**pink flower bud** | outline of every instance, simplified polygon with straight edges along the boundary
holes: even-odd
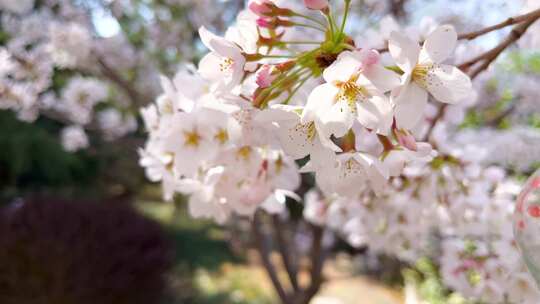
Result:
[[[273,28],[274,26],[273,22],[270,21],[270,20],[263,18],[258,18],[256,22],[256,23],[259,27],[266,28]]]
[[[315,10],[322,10],[327,8],[329,4],[328,0],[304,0],[305,6],[310,9]]]
[[[464,262],[463,263],[462,267],[467,270],[470,269],[474,269],[479,267],[478,262],[472,259],[466,259],[462,261]]]
[[[412,134],[405,130],[397,130],[395,134],[400,145],[412,151],[416,151],[418,150],[418,146],[417,145],[416,140]]]
[[[531,182],[531,186],[533,190],[534,189],[540,188],[540,177],[538,177],[532,180],[534,181]]]
[[[257,73],[256,84],[261,88],[266,88],[270,86],[275,79],[277,75],[272,75],[272,67],[269,65],[264,65]]]
[[[265,1],[258,2],[256,1],[252,1],[248,6],[250,10],[259,16],[263,17],[268,16],[271,12],[272,14],[272,10],[268,5],[269,0],[265,0]]]
[[[532,205],[527,208],[527,209],[529,216],[536,218],[539,218],[540,216],[540,206],[536,205]]]

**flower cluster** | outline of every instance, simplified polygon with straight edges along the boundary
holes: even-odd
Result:
[[[292,159],[276,148],[263,144],[271,135],[256,118],[258,110],[241,98],[229,97],[226,103],[212,94],[208,89],[211,84],[202,78],[190,66],[178,72],[173,81],[163,77],[162,82],[165,92],[155,103],[143,109],[142,114],[146,126],[150,134],[146,147],[141,152],[141,165],[145,167],[149,180],[162,182],[164,198],[170,200],[176,192],[191,194],[189,206],[191,214],[196,217],[209,217],[221,223],[226,221],[233,211],[243,215],[251,215],[260,205],[270,212],[283,212],[286,196],[297,197],[292,191],[298,187],[300,179],[297,166]]]
[[[420,30],[403,29],[386,17],[380,33],[365,33],[356,41],[346,34],[350,1],[346,1],[341,22],[337,22],[327,1],[304,1],[304,5],[289,1],[252,0],[222,38],[202,27],[199,32],[201,40],[210,51],[199,63],[198,68],[183,67],[172,80],[162,78],[163,95],[141,111],[149,136],[146,147],[139,152],[149,180],[162,183],[165,199],[172,199],[175,193],[189,195],[189,208],[192,216],[212,218],[222,224],[233,214],[250,217],[259,207],[271,213],[283,213],[286,198],[300,199],[293,192],[308,191],[304,199],[304,218],[312,224],[331,228],[354,246],[367,246],[372,252],[394,256],[410,264],[426,255],[438,262],[445,285],[469,298],[489,303],[535,303],[540,296],[519,257],[519,252],[513,240],[511,216],[519,188],[518,180],[504,169],[531,170],[535,162],[538,131],[516,128],[502,132],[493,128],[460,130],[473,106],[481,108],[487,97],[475,93],[468,75],[450,63],[480,52],[473,47],[463,47],[454,55],[458,35],[452,26],[426,22]],[[299,181],[304,173],[315,175],[316,189]]]
[[[500,167],[481,168],[478,164],[457,162],[456,158],[436,158],[433,162],[408,168],[400,178],[393,181],[391,188],[387,188],[385,193],[377,198],[367,197],[351,200],[323,197],[315,192],[307,193],[304,214],[306,219],[317,225],[326,225],[336,231],[353,246],[368,246],[371,252],[393,256],[411,264],[423,257],[429,257],[439,263],[444,284],[468,298],[492,303],[536,303],[540,295],[521,258],[512,233],[512,218],[515,200],[520,189],[518,181],[507,177]]]
[[[68,1],[51,0],[39,5],[33,1],[2,1],[1,29],[4,40],[0,46],[0,109],[13,110],[22,121],[33,122],[41,115],[60,122],[67,127],[60,136],[66,150],[73,151],[86,147],[88,143],[86,129],[101,130],[107,139],[120,137],[136,129],[136,121],[129,108],[131,102],[118,86],[121,75],[109,67],[125,69],[132,68],[135,62],[123,63],[128,58],[134,59],[135,55],[128,52],[133,49],[124,41],[120,43],[109,43],[115,37],[108,39],[99,39],[94,37],[93,26],[87,12],[82,8]],[[105,71],[99,68],[100,62],[110,68]],[[98,104],[100,105],[97,115],[95,109]],[[112,117],[112,112],[122,117]],[[120,52],[117,57],[111,55]]]
[[[333,18],[326,1],[306,1],[307,8],[282,1],[251,1],[247,10],[239,14],[237,21],[227,32],[225,37],[216,36],[203,27],[199,31],[201,39],[210,52],[199,62],[198,72],[180,71],[173,81],[163,79],[164,94],[152,105],[142,110],[150,136],[141,161],[151,179],[163,182],[166,197],[171,198],[174,191],[191,195],[193,215],[214,217],[222,221],[233,211],[242,214],[252,214],[258,206],[265,206],[268,196],[275,196],[276,191],[297,189],[299,172],[314,172],[318,186],[326,194],[354,198],[363,193],[381,193],[391,178],[400,176],[407,163],[431,158],[432,148],[428,143],[417,142],[411,131],[422,121],[429,96],[440,102],[454,104],[470,97],[471,85],[469,77],[455,67],[442,62],[452,54],[457,38],[454,28],[447,25],[438,27],[429,34],[423,45],[398,32],[392,32],[389,42],[389,50],[393,64],[384,65],[378,51],[359,47],[344,32],[350,0],[340,26]],[[380,141],[380,148],[364,142],[368,136]],[[315,16],[317,11],[328,19],[326,25]],[[305,164],[299,171],[293,160],[302,160]],[[290,180],[283,186],[279,181],[283,174]]]

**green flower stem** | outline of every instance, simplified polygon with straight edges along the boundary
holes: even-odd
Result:
[[[344,43],[343,42],[340,46],[344,48],[345,49],[353,51],[357,50],[356,49],[355,47],[349,44]]]
[[[288,97],[288,98],[282,103],[286,105],[289,104],[289,103],[292,98],[307,81],[308,80],[313,76],[313,73],[309,73],[306,77],[302,79],[294,90],[290,93]]]
[[[303,44],[310,45],[319,45],[323,42],[313,41],[280,41],[281,43],[288,44],[295,44],[299,45]]]
[[[298,56],[290,55],[262,55],[262,58],[295,58]]]
[[[291,23],[296,26],[309,28],[317,30],[322,32],[326,32],[327,31],[323,28],[316,26],[308,24],[299,23],[293,22],[295,23]]]
[[[349,13],[351,0],[345,0],[345,8],[344,17],[343,17],[339,35],[343,35],[346,23],[348,16]]]
[[[334,23],[331,14],[330,9],[328,9],[328,11],[324,14],[326,18],[328,24],[329,30],[331,37],[332,42],[334,39]]]
[[[310,20],[310,21],[314,22],[323,27],[327,27],[326,26],[324,23],[317,19],[313,17],[305,15],[298,13],[294,13],[293,17],[294,16],[306,19],[306,20]]]
[[[301,77],[303,73],[310,72],[310,70],[306,67],[302,67],[296,70],[295,70],[288,74],[278,77],[277,81],[267,88],[265,88],[261,94],[262,95],[266,96],[264,101],[260,104],[259,109],[263,109],[267,107],[268,103],[272,98],[270,98],[274,90],[274,89],[278,88],[284,83],[288,81],[291,81],[298,77]]]

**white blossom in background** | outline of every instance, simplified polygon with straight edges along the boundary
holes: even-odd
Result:
[[[540,132],[534,128],[526,127],[516,127],[506,130],[497,130],[489,128],[478,130],[467,130],[457,133],[454,140],[452,149],[457,149],[457,146],[465,147],[467,151],[474,151],[477,156],[482,157],[482,164],[487,165],[495,164],[523,172],[531,171],[538,162],[538,155],[540,155]],[[479,141],[480,138],[489,138],[490,140],[486,142]]]
[[[159,85],[159,73],[146,48],[135,49],[121,32],[109,38],[101,37],[92,23],[94,6],[89,7],[72,1],[57,0],[35,1],[18,1],[2,0],[0,4],[2,12],[0,17],[1,29],[6,39],[0,48],[0,108],[13,111],[18,119],[31,123],[41,116],[69,125],[76,124],[92,130],[104,129],[103,135],[108,139],[116,138],[127,135],[136,129],[135,117],[127,115],[123,119],[119,120],[111,115],[98,121],[94,107],[101,103],[107,103],[109,107],[117,108],[122,112],[132,112],[135,104],[157,94],[156,89]],[[93,128],[101,123],[105,124],[104,128]]]
[[[1,8],[12,13],[19,14],[24,14],[28,12],[33,8],[35,0],[4,0],[0,1],[0,8]]]
[[[71,1],[0,0],[2,30],[9,39],[0,48],[0,109],[13,111],[20,120],[32,122],[42,115],[63,122],[60,139],[65,150],[75,152],[90,145],[85,129],[99,132],[106,141],[113,141],[137,130],[137,118],[133,111],[138,108],[148,136],[145,146],[139,148],[139,162],[150,181],[161,184],[164,200],[173,200],[177,194],[187,196],[189,214],[224,224],[237,217],[251,218],[258,210],[287,217],[286,202],[304,200],[303,218],[311,224],[330,229],[354,247],[368,247],[370,255],[388,255],[411,265],[425,255],[438,263],[444,284],[467,298],[484,303],[539,303],[540,296],[513,241],[511,218],[520,183],[518,176],[536,168],[540,151],[540,131],[525,126],[538,111],[538,77],[528,65],[520,77],[490,68],[472,84],[470,78],[458,68],[459,64],[486,51],[483,43],[459,42],[455,26],[441,23],[442,18],[423,18],[414,26],[403,26],[387,14],[390,1],[365,1],[382,19],[346,22],[342,31],[340,21],[347,1],[314,1],[250,0],[229,27],[225,9],[232,1],[169,0],[144,13],[144,38],[132,45],[131,33],[117,33],[102,38],[94,29],[87,10]],[[111,1],[111,15],[118,19],[139,16],[132,0]],[[540,38],[537,21],[518,44],[534,50]],[[509,112],[499,119],[510,124],[504,131],[486,115],[503,106]],[[179,59],[203,58],[196,65],[182,63],[173,77],[160,76],[175,70]],[[186,15],[176,21],[168,6],[185,8]],[[539,0],[525,0],[523,10],[528,12],[539,7]],[[337,20],[329,27],[323,15],[331,8]],[[421,302],[415,293],[407,286],[409,303]],[[315,178],[311,190],[301,180],[309,175]],[[184,42],[195,42],[193,24],[198,26],[201,44]],[[308,250],[306,235],[296,235],[303,247]],[[203,45],[209,52],[204,56],[196,53]],[[460,20],[447,18],[460,29]],[[373,21],[374,27],[361,26]],[[478,115],[480,122],[470,120]],[[296,192],[306,193],[302,199]]]
[[[540,24],[536,21],[527,32],[523,38],[523,39],[519,41],[520,46],[523,47],[533,49],[538,49],[540,46]],[[536,0],[523,0],[524,3],[522,11],[526,13],[534,10],[540,8],[540,1]]]
[[[72,125],[64,128],[61,132],[61,141],[62,145],[66,151],[73,152],[86,148],[89,144],[89,140],[84,130],[81,126],[76,125]]]
[[[124,114],[115,109],[108,109],[99,112],[97,116],[97,120],[106,140],[110,140],[111,141],[122,137],[129,133],[134,132],[137,128],[137,123],[135,119],[132,115],[128,114]]]
[[[76,123],[83,125],[87,124],[91,121],[94,107],[97,104],[104,101],[108,95],[108,87],[101,81],[93,78],[77,77],[73,77],[63,89],[61,93],[61,102],[56,105],[57,109],[62,112],[66,113],[70,120]]]
[[[87,60],[91,53],[92,41],[91,35],[87,28],[77,23],[52,23],[50,26],[50,40],[49,49],[53,62],[60,67],[65,68],[73,68],[77,65],[82,63]]]
[[[177,193],[189,195],[189,212],[195,217],[211,218],[223,224],[233,215],[252,216],[259,208],[271,213],[283,213],[286,195],[298,200],[293,193],[299,185],[299,172],[314,174],[317,187],[305,194],[303,216],[309,223],[330,228],[355,247],[367,246],[372,253],[393,256],[408,263],[415,263],[420,257],[431,256],[440,266],[444,284],[466,297],[488,303],[533,303],[540,298],[512,240],[511,217],[519,183],[504,169],[529,170],[534,163],[537,131],[459,130],[469,110],[481,104],[468,76],[446,61],[453,56],[458,34],[451,25],[437,25],[433,19],[424,19],[420,28],[403,30],[395,23],[381,24],[389,40],[390,57],[372,50],[350,45],[334,58],[311,57],[310,45],[287,45],[288,41],[306,41],[326,38],[287,24],[291,9],[299,9],[293,5],[264,1],[250,1],[249,12],[243,12],[224,38],[215,36],[203,28],[200,32],[204,43],[210,51],[198,65],[203,81],[196,73],[180,70],[172,81],[162,80],[164,94],[142,112],[149,138],[140,158],[150,180],[162,182],[165,198],[170,199]],[[424,137],[440,106],[428,102],[428,95],[449,106],[426,143],[417,139]],[[461,47],[456,57],[467,58],[478,49]],[[300,170],[292,160],[304,160],[308,161]],[[259,28],[259,38],[253,36],[253,25]],[[179,80],[189,76],[191,87]],[[275,37],[270,34],[280,29],[283,36]],[[258,53],[254,53],[253,42],[259,43]],[[285,49],[297,56],[287,56]]]

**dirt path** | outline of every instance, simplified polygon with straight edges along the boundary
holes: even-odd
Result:
[[[340,257],[339,262],[336,260],[330,261],[325,265],[324,274],[326,281],[323,285],[320,293],[313,300],[310,304],[404,304],[404,298],[402,292],[394,289],[361,275],[354,275],[346,271],[348,263],[352,262]],[[271,284],[266,276],[265,272],[259,262],[255,252],[249,252],[250,268],[254,271],[259,274],[258,278],[261,278],[260,274],[263,274],[261,284],[267,288],[272,288]],[[272,255],[275,264],[279,265],[280,261],[276,255]],[[286,273],[279,273],[280,276],[286,277]]]
[[[403,304],[402,294],[387,287],[383,286],[364,277],[359,276],[340,279],[330,279],[323,287],[321,292],[312,302],[312,304],[395,304]]]

